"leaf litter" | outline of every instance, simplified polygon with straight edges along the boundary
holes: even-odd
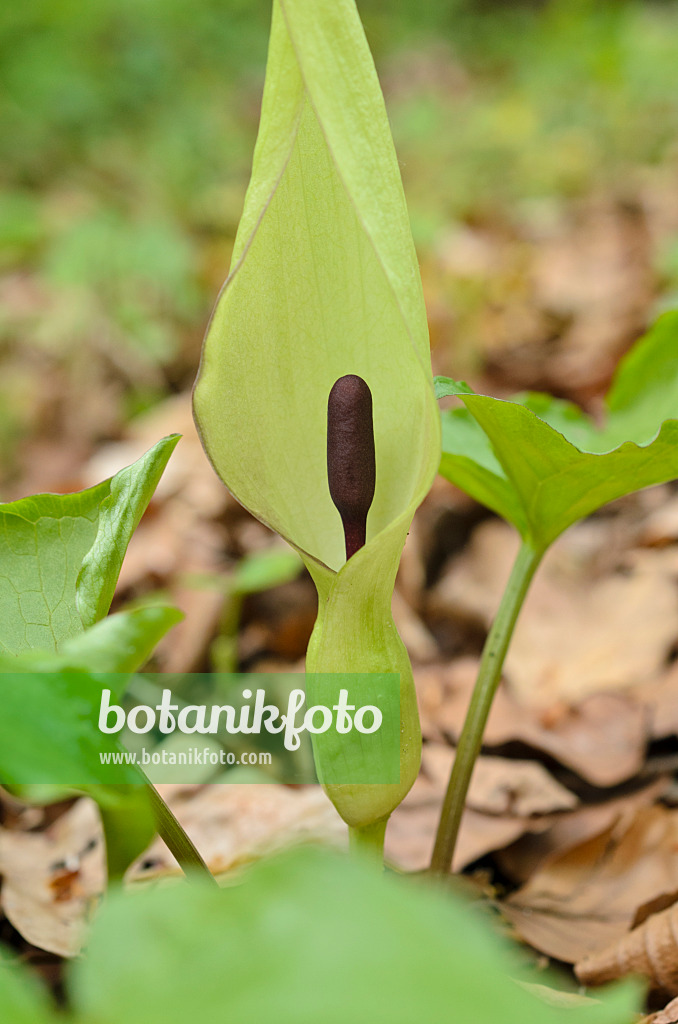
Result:
[[[669,657],[676,638],[675,560],[671,525],[659,517],[660,502],[641,496],[568,531],[546,559],[524,612],[514,654],[508,663],[471,790],[454,867],[458,870],[482,863],[493,872],[502,910],[520,937],[546,955],[575,962],[627,935],[639,905],[678,888],[673,847],[676,812],[658,802],[669,793],[662,760],[651,745],[675,733],[678,675]],[[456,625],[462,650],[473,648],[488,626],[516,546],[512,530],[490,518],[471,528],[468,543],[440,569],[429,562],[449,504],[449,485],[436,486],[421,517],[432,536],[418,537],[406,560],[394,607],[413,652],[425,742],[422,774],[389,826],[386,855],[399,870],[421,871],[427,866],[441,801],[478,664],[475,652],[443,662],[437,640],[442,616]],[[219,574],[244,551],[267,546],[267,535],[221,492],[210,497],[208,475],[202,484],[188,417],[181,421],[187,439],[177,448],[178,469],[153,504],[133,541],[116,600],[118,604],[158,584],[180,594],[179,604],[189,611],[188,637],[171,640],[158,663],[207,668],[206,652],[218,631],[223,594],[182,585],[190,573]],[[223,876],[280,845],[301,840],[343,843],[343,828],[325,798],[317,790],[266,786],[178,787],[169,800],[215,872]],[[77,898],[81,880],[57,876],[55,889],[26,863],[23,888],[40,887],[42,919],[23,910],[12,868],[4,868],[4,912],[33,943],[71,955],[80,941],[76,926],[59,924],[67,912],[86,920],[86,902]],[[280,671],[299,668],[298,646],[270,648],[290,602],[245,601],[236,646],[252,663]],[[132,866],[128,885],[175,875],[178,868],[158,841]],[[131,430],[131,439],[140,449],[187,405],[174,398]],[[543,641],[547,608],[570,642]],[[49,831],[28,833],[6,829],[20,843],[50,844]],[[75,838],[62,861],[78,853]],[[211,616],[200,598],[213,600]],[[309,594],[304,578],[294,588]],[[632,567],[650,554],[656,561]],[[306,614],[301,600],[293,615]],[[101,463],[90,471],[101,476]],[[120,452],[108,454],[119,464]]]
[[[674,796],[666,773],[675,768],[673,740],[678,733],[678,674],[673,656],[678,622],[678,548],[671,487],[662,487],[620,502],[564,534],[545,560],[523,613],[488,730],[463,822],[455,870],[481,871],[490,878],[493,897],[519,938],[540,954],[580,965],[586,955],[622,956],[616,950],[630,937],[638,908],[676,891]],[[421,871],[427,866],[444,788],[477,669],[478,654],[515,551],[515,534],[439,480],[424,506],[403,559],[393,611],[413,656],[425,742],[422,775],[388,827],[387,856],[398,870]],[[223,628],[224,590],[192,583],[194,577],[224,578],[246,553],[269,548],[270,536],[225,493],[198,457],[186,396],[177,396],[129,427],[127,442],[141,449],[171,426],[184,432],[166,488],[156,496],[131,545],[116,597],[116,607],[158,588],[169,590],[188,617],[158,652],[156,667],[174,671],[209,669],[211,649]],[[176,789],[170,800],[214,870],[224,879],[244,864],[290,841],[345,842],[343,829],[319,791],[237,785]],[[32,944],[71,956],[79,947],[83,926],[98,897],[68,865],[81,847],[76,833],[62,859],[67,866],[49,876],[47,853],[27,858],[22,875],[9,853],[3,862],[3,913]],[[298,670],[315,604],[310,582],[302,575],[297,581],[245,600],[232,642],[237,667]],[[178,868],[158,842],[132,867],[128,885],[175,876]],[[4,850],[29,838],[36,847],[53,842],[47,829],[26,833],[20,818],[5,817]],[[105,475],[104,456],[115,466],[128,459],[114,446],[101,452],[87,471],[93,480]],[[639,928],[645,927],[671,909],[655,912]],[[459,534],[450,542],[451,515]],[[41,899],[27,898],[34,887]]]
[[[87,926],[104,893],[106,877],[102,829],[94,801],[81,797],[46,828],[28,831],[22,828],[0,828],[0,874],[3,880],[0,907],[6,918],[31,945],[67,958],[77,956],[86,940]],[[318,787],[287,787],[279,785],[250,783],[200,786],[162,785],[160,791],[197,846],[213,874],[220,878],[275,851],[304,843],[318,843],[338,847],[346,845],[345,827]],[[181,876],[181,870],[162,840],[157,839],[128,870],[125,882],[129,886]]]

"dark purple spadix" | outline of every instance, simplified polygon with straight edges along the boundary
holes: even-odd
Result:
[[[327,460],[329,488],[332,499],[340,514],[344,530],[347,560],[365,544],[367,516],[374,497],[376,473],[371,391],[366,382],[357,375],[349,374],[338,379],[331,389],[328,400]]]

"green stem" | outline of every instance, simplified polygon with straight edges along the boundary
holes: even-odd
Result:
[[[351,853],[364,859],[370,859],[373,863],[383,867],[383,857],[385,833],[387,822],[387,818],[363,827],[349,827],[349,845]]]
[[[459,829],[474,766],[482,745],[483,735],[494,696],[498,687],[505,658],[517,619],[532,579],[544,552],[534,550],[527,542],[523,542],[519,551],[497,613],[484,647],[478,675],[459,742],[443,806],[431,863],[431,873],[442,875],[450,871]]]
[[[205,862],[195,846],[169,807],[152,784],[148,783],[148,789],[156,825],[158,833],[165,843],[186,875],[194,872],[207,879],[213,884],[217,884]]]

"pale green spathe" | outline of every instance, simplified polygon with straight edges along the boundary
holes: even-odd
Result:
[[[391,620],[390,601],[399,557],[414,511],[431,484],[440,456],[439,424],[432,387],[425,307],[397,163],[378,81],[353,0],[275,0],[261,123],[251,180],[236,243],[232,268],[210,324],[195,394],[196,419],[208,454],[220,476],[244,505],[301,551],[319,589],[320,614],[309,652],[310,671],[396,671],[402,674],[403,769],[398,794],[383,786],[377,817],[385,817],[411,785],[418,765],[420,740],[409,661]],[[373,393],[377,468],[376,495],[368,520],[368,544],[344,568],[344,540],[339,516],[330,499],[326,467],[326,402],[335,379],[349,372],[363,376]],[[341,793],[331,795],[351,825],[375,819],[374,796],[361,793],[343,803]]]

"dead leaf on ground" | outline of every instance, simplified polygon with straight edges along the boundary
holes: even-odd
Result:
[[[471,809],[490,815],[507,815],[519,817],[527,817],[571,809],[578,804],[577,797],[554,779],[542,765],[532,761],[486,756],[480,756],[475,764],[468,795],[467,804]],[[435,743],[424,745],[422,761],[424,771],[438,792],[444,793],[455,758],[455,749]]]
[[[180,433],[182,438],[171,458],[155,492],[155,500],[163,501],[172,495],[183,493],[185,500],[201,510],[204,516],[216,517],[234,500],[216,475],[204,453],[193,419],[190,391],[166,398],[147,412],[131,421],[128,426],[126,440],[102,445],[83,471],[85,485],[92,486],[138,458],[162,437],[172,433]]]
[[[632,689],[629,693],[637,703],[646,708],[648,716],[648,725],[650,736],[654,739],[663,739],[673,736],[678,736],[678,662],[674,662],[656,678],[645,681]]]
[[[533,762],[481,757],[477,762],[470,787],[468,804],[463,816],[452,869],[458,871],[490,852],[503,848],[528,831],[546,828],[551,821],[548,814],[576,805],[576,797],[558,783],[539,765]],[[422,772],[411,791],[391,817],[387,831],[386,844],[386,857],[403,870],[421,871],[429,865],[443,799],[455,753],[452,748],[437,744],[425,744],[422,761]]]
[[[645,763],[647,711],[629,698],[616,693],[603,693],[590,696],[573,706],[560,701],[542,709],[523,704],[502,684],[495,698],[484,735],[484,747],[489,748],[500,747],[507,743],[518,742],[549,755],[595,786],[610,787],[635,776]],[[420,669],[416,675],[424,735],[432,736],[446,735],[456,742],[461,732],[477,674],[478,660],[465,658],[444,666],[438,665]]]
[[[391,816],[386,833],[385,854],[387,861],[406,871],[423,871],[429,867],[441,808],[440,799],[436,801],[422,800],[416,783],[412,790]],[[452,867],[454,872],[460,871],[480,858],[513,842],[530,828],[539,827],[528,819],[492,816],[467,809],[463,814],[461,827]]]
[[[34,946],[65,957],[77,956],[83,943],[85,926],[96,907],[105,886],[105,868],[102,831],[96,805],[88,799],[82,799],[43,832],[28,832],[0,829],[0,873],[3,877],[1,901],[5,916],[23,937]]]
[[[504,912],[522,938],[544,954],[572,963],[615,942],[626,934],[639,906],[660,895],[678,889],[678,811],[656,806],[637,811],[631,820],[625,816],[601,833],[568,850],[547,859],[525,885],[503,902]]]
[[[651,915],[640,925],[606,948],[589,954],[575,965],[575,974],[584,985],[601,985],[631,975],[639,975],[647,978],[652,986],[672,995],[678,994],[678,907],[675,903],[660,912]]]
[[[633,338],[642,333],[653,291],[652,252],[647,222],[640,208],[601,197],[591,197],[574,205],[545,232],[543,226],[532,240],[530,279],[526,284],[528,305],[541,313],[543,321],[548,315],[556,329],[545,326],[537,343],[516,347],[515,343],[504,352],[492,353],[490,369],[516,389],[550,390],[583,398],[600,393],[608,383],[618,359]]]
[[[571,529],[549,549],[525,600],[503,671],[514,695],[525,705],[546,706],[556,701],[574,702],[597,692],[623,689],[659,673],[676,639],[678,596],[671,563],[666,569],[663,560],[636,560],[619,571],[598,574],[596,546],[610,539],[602,524],[585,523]],[[431,597],[436,608],[459,609],[479,615],[489,628],[519,543],[516,532],[503,523],[491,520],[480,524],[474,532],[470,548],[453,563]]]
[[[643,525],[639,539],[641,543],[651,547],[661,547],[678,542],[678,496],[673,496],[664,501],[661,505],[648,516]]]
[[[553,817],[548,827],[544,831],[527,833],[510,846],[495,853],[495,858],[503,874],[515,883],[524,884],[550,856],[561,854],[608,829],[623,816],[630,821],[640,808],[652,806],[670,786],[670,778],[666,776],[639,790],[599,803],[580,806],[574,810]]]
[[[274,784],[215,784],[204,786],[198,791],[171,790],[167,795],[169,805],[199,850],[213,874],[219,875],[294,844],[308,842],[342,845],[347,841],[347,828],[319,786],[296,789]],[[132,867],[126,877],[130,882],[179,873],[178,865],[163,842],[158,839]],[[165,796],[164,787],[158,786],[159,791]]]
[[[422,664],[434,661],[438,655],[438,650],[434,639],[426,626],[405,597],[396,588],[393,595],[392,604],[392,613],[398,632],[406,646],[411,658],[418,663]]]

